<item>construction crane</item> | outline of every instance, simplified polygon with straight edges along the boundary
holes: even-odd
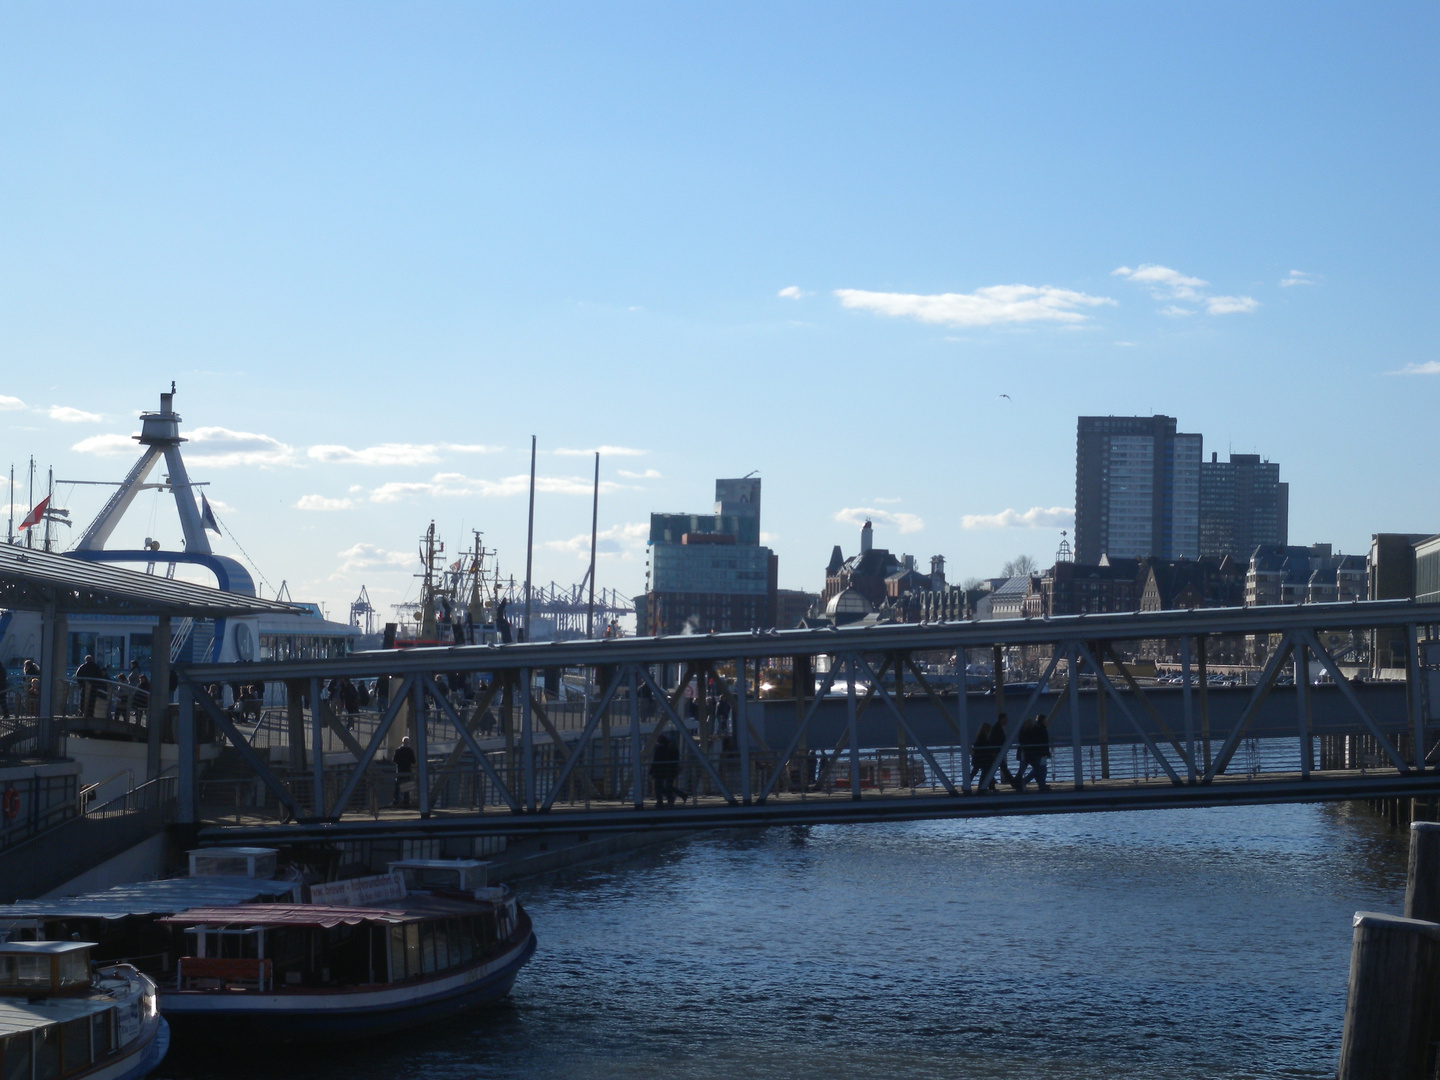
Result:
[[[368,635],[373,634],[373,619],[375,610],[369,599],[367,589],[362,585],[359,596],[350,604],[349,621],[350,625],[361,628],[363,616],[363,632]]]

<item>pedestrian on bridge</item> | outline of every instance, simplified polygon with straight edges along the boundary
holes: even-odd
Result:
[[[399,807],[410,808],[410,793],[416,762],[416,755],[407,736],[402,739],[393,756],[393,760],[396,770],[396,780],[392,808]]]
[[[1028,779],[1034,779],[1040,792],[1048,791],[1046,780],[1049,758],[1051,754],[1048,727],[1045,717],[1042,713],[1022,728],[1017,740],[1020,762],[1020,769],[1016,779],[1017,790],[1023,792]]]
[[[665,732],[658,737],[652,756],[650,771],[655,787],[656,809],[673,808],[677,797],[676,779],[679,773],[679,749],[669,733]]]

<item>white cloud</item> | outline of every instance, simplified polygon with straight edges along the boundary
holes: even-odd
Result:
[[[94,454],[100,456],[111,456],[134,453],[139,448],[135,438],[117,434],[103,434],[89,437],[78,442],[72,446],[72,450],[82,453]]]
[[[1037,322],[1077,323],[1089,319],[1076,308],[1116,304],[1113,299],[1048,286],[1002,285],[981,288],[970,294],[956,293],[925,295],[875,292],[850,289],[834,290],[844,307],[869,311],[886,316],[914,318],[922,322],[961,326],[983,326]]]
[[[766,546],[771,546],[780,539],[779,535],[765,531],[761,531],[759,535],[760,544]]]
[[[1402,368],[1389,373],[1396,375],[1440,375],[1440,361],[1433,361],[1418,363],[1411,363]]]
[[[643,472],[636,472],[622,469],[617,471],[620,476],[631,479],[642,480],[661,479],[663,474],[652,468],[648,468]]]
[[[901,534],[917,532],[924,528],[924,520],[916,515],[900,512],[893,512],[871,508],[843,508],[834,515],[836,521],[859,526],[866,520],[870,520],[873,524],[895,526]]]
[[[1252,312],[1258,308],[1259,302],[1252,297],[1244,296],[1214,296],[1205,298],[1206,312],[1212,315]]]
[[[91,423],[103,421],[103,416],[68,406],[53,405],[44,411],[50,419],[66,423]]]
[[[332,498],[317,494],[303,495],[295,505],[296,509],[307,511],[336,511],[350,509],[355,505],[354,501],[348,498]]]
[[[1211,296],[1202,291],[1209,284],[1206,280],[1185,275],[1171,268],[1155,264],[1142,264],[1136,269],[1123,265],[1111,273],[1147,288],[1156,300],[1181,300],[1201,304],[1208,314],[1215,315],[1252,312],[1260,306],[1258,301],[1249,296]],[[1186,316],[1195,314],[1195,310],[1171,304],[1160,310],[1162,314],[1173,316]]]
[[[229,514],[238,513],[237,509],[233,506],[219,499],[207,496],[207,500],[212,509],[221,513]]]
[[[1291,269],[1285,278],[1281,279],[1279,283],[1280,287],[1289,287],[1297,285],[1307,285],[1316,283],[1317,275],[1303,271]]]
[[[222,427],[199,427],[190,431],[184,453],[187,459],[198,461],[211,467],[256,466],[273,466],[294,464],[295,453],[293,448],[268,435],[230,430]]]
[[[441,498],[466,497],[506,497],[526,494],[529,489],[529,474],[521,474],[496,480],[473,478],[457,473],[438,473],[430,481],[408,482],[390,482],[373,489],[369,495],[370,501],[382,503],[395,502],[407,496],[421,496]],[[587,495],[593,493],[593,480],[581,477],[536,476],[536,492],[548,494]],[[610,481],[601,481],[600,493],[611,493],[624,487]]]
[[[550,452],[559,456],[580,456],[591,457],[598,452],[602,456],[642,456],[650,452],[646,450],[607,445],[588,449],[580,449],[558,448]]]
[[[21,399],[4,395],[0,395],[0,411],[11,411],[23,409],[26,407],[24,403]]]
[[[633,558],[635,551],[644,547],[649,537],[649,524],[643,522],[611,526],[596,533],[596,556],[617,556],[627,559]],[[551,550],[572,552],[588,560],[592,536],[587,532],[566,540],[545,542],[543,546]]]
[[[415,562],[415,556],[405,552],[389,551],[373,544],[361,542],[336,554],[343,560],[332,580],[340,575],[359,570],[405,568]]]
[[[792,285],[779,290],[777,294],[778,297],[798,300],[810,294],[802,290],[797,286]]]
[[[1113,276],[1119,276],[1133,282],[1151,287],[1152,295],[1159,299],[1178,299],[1197,300],[1204,296],[1199,290],[1210,284],[1205,280],[1185,275],[1170,268],[1154,264],[1142,264],[1136,270],[1124,265],[1111,272]]]
[[[1034,528],[1073,527],[1075,513],[1073,508],[1055,507],[1050,508],[1035,507],[1023,512],[1012,509],[1006,509],[998,513],[986,515],[965,515],[962,519],[962,527],[966,529],[1011,528]]]
[[[307,451],[308,458],[327,464],[374,466],[410,466],[436,463],[441,460],[443,452],[462,453],[489,453],[499,449],[483,445],[386,443],[357,449],[342,445],[324,444],[310,447]]]

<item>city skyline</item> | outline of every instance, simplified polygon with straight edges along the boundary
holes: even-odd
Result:
[[[1211,449],[1279,460],[1291,489],[1290,540],[1361,552],[1374,532],[1434,532],[1438,487],[1424,433],[1440,383],[1432,307],[1435,139],[1424,101],[1434,98],[1440,17],[1421,5],[1359,11],[1207,8],[1003,11],[916,6],[905,19],[862,8],[837,21],[804,4],[772,12],[758,35],[717,8],[364,10],[249,6],[217,11],[163,4],[73,17],[38,5],[7,10],[0,45],[7,98],[0,430],[21,476],[30,452],[65,480],[119,480],[135,455],[135,416],[175,379],[192,474],[270,582],[341,612],[364,584],[379,607],[414,594],[415,542],[431,518],[454,546],[480,527],[508,573],[523,574],[529,435],[540,438],[536,579],[578,582],[588,559],[591,450],[602,447],[601,584],[642,591],[648,515],[690,507],[716,477],[760,472],[781,587],[817,589],[828,552],[872,518],[878,547],[946,558],[951,579],[990,575],[1017,553],[1047,564],[1073,509],[1075,416],[1174,414]],[[104,488],[72,487],[60,495],[82,525],[102,503]],[[142,540],[150,507],[131,511]]]

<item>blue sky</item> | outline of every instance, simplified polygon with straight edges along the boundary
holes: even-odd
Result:
[[[116,479],[129,467],[134,417],[174,378],[196,479],[208,480],[224,521],[270,581],[342,609],[364,583],[380,606],[411,593],[415,540],[431,518],[454,541],[480,527],[507,571],[522,573],[529,435],[540,438],[536,578],[578,581],[589,524],[589,458],[557,452],[609,446],[603,462],[601,585],[640,591],[648,513],[707,509],[715,477],[759,471],[782,587],[818,588],[832,544],[853,551],[864,514],[877,517],[877,543],[921,557],[944,553],[953,578],[990,574],[1019,552],[1049,563],[1073,500],[1076,415],[1168,412],[1217,451],[1255,451],[1279,462],[1291,488],[1291,539],[1361,550],[1373,531],[1440,531],[1433,426],[1440,371],[1436,324],[1438,9],[1435,5],[353,4],[9,4],[0,14],[0,432],[17,467],[32,454],[63,478]],[[173,516],[141,501],[132,530],[179,543]],[[78,519],[98,508],[101,488],[60,490]]]

